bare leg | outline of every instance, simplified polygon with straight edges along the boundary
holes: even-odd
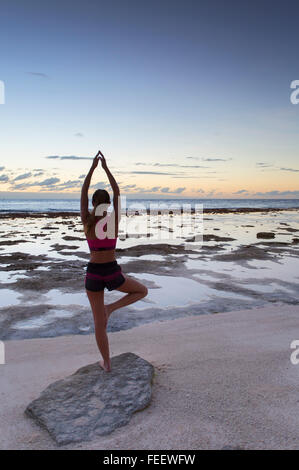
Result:
[[[133,303],[141,299],[147,295],[148,291],[146,287],[141,283],[125,275],[123,276],[127,279],[125,281],[117,290],[121,292],[126,292],[127,294],[120,299],[106,306],[108,311],[108,319],[112,312],[118,309]]]
[[[86,290],[87,295],[89,299],[93,314],[94,320],[96,341],[101,354],[104,360],[99,362],[100,366],[106,371],[109,372],[111,369],[111,364],[109,354],[109,346],[107,332],[106,333],[107,319],[104,304],[104,291],[94,292]]]

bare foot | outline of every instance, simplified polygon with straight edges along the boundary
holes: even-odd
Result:
[[[103,360],[100,360],[99,363],[100,367],[106,371],[106,372],[110,372],[111,371],[111,367],[109,363],[109,365],[105,364]]]

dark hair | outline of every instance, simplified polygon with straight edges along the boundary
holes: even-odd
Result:
[[[95,223],[96,221],[96,214],[95,216],[96,207],[101,204],[110,204],[111,202],[109,193],[105,190],[103,189],[99,189],[94,192],[94,193],[92,197],[93,210],[91,212],[86,223],[86,232],[88,232]]]
[[[95,191],[92,197],[92,203],[94,206],[95,207],[102,203],[106,203],[110,204],[111,202],[109,193],[105,190],[103,189],[99,189]]]

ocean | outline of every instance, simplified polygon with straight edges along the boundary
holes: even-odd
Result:
[[[203,204],[203,209],[227,209],[250,208],[263,208],[261,209],[274,208],[286,209],[293,208],[299,208],[299,199],[185,199],[181,198],[171,199],[131,199],[122,197],[122,208],[132,209],[149,208],[154,205],[170,207],[174,205],[180,207],[186,204],[190,207],[194,208],[196,204]],[[29,212],[35,212],[39,213],[46,212],[80,212],[80,199],[24,199],[10,199],[2,198],[0,201],[0,213]]]

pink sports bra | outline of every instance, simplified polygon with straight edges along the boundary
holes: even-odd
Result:
[[[98,238],[94,239],[89,239],[86,237],[90,250],[91,251],[99,251],[110,250],[115,249],[117,240],[117,238],[108,238],[106,237],[102,239]],[[107,226],[107,222],[103,227],[103,228]]]
[[[98,239],[87,239],[88,244],[91,251],[97,251],[110,250],[115,249],[117,240],[116,238],[112,239],[106,238],[102,240],[97,238]]]

